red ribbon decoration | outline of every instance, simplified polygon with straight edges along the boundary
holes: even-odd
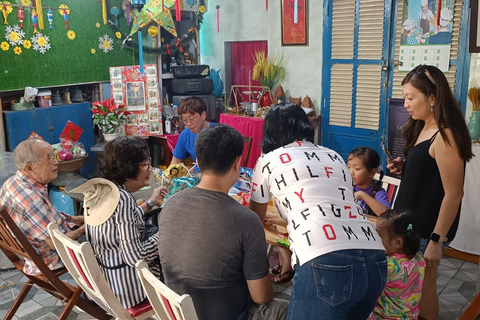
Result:
[[[265,2],[266,6],[266,11],[268,11],[268,0],[266,0],[266,4]]]
[[[167,54],[170,55],[171,55],[170,46],[169,44],[166,44]]]
[[[176,44],[177,48],[178,46],[180,51],[182,53],[184,53],[183,47],[182,47],[180,38],[177,38]]]
[[[176,12],[176,21],[181,21],[181,11],[180,0],[176,0],[175,8]]]
[[[217,33],[221,32],[220,31],[219,25],[220,19],[219,11],[219,7],[217,4]]]
[[[164,12],[164,0],[162,0],[162,12]]]

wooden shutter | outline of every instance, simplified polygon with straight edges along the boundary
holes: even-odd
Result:
[[[452,38],[451,42],[450,59],[453,60],[457,60],[458,55],[461,20],[463,4],[463,0],[446,0],[444,4],[449,5],[454,4],[453,21]],[[399,61],[400,42],[400,38],[403,31],[403,14],[404,2],[403,0],[399,0],[397,12],[398,11],[396,31],[395,54],[395,61]],[[403,99],[403,93],[401,83],[408,72],[399,72],[397,67],[395,67],[393,81],[392,98]],[[450,65],[449,70],[445,75],[449,83],[452,93],[454,90],[456,71],[456,65]]]
[[[353,126],[352,119],[355,120],[354,128],[372,129],[377,130],[379,126],[379,117],[381,82],[381,65],[361,64],[354,71],[353,62],[333,63],[331,71],[330,104],[330,120],[328,124],[349,127]],[[358,47],[355,53],[355,27],[356,1],[348,0],[334,0],[333,5],[332,30],[332,60],[339,59],[353,60],[356,54],[356,59],[382,60],[383,50],[383,28],[385,4],[384,0],[360,0],[360,7],[358,29]],[[357,85],[354,98],[354,76],[355,72]],[[353,116],[353,106],[355,102],[355,113]]]

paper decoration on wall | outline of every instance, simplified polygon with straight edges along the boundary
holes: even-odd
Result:
[[[59,5],[59,10],[58,10],[60,15],[62,16],[64,20],[66,25],[66,29],[69,29],[68,23],[69,21],[69,15],[70,11],[68,6],[64,4],[60,4],[62,5]]]
[[[150,26],[148,29],[148,33],[154,38],[159,34],[159,30],[157,26]]]
[[[218,0],[217,0],[216,9],[217,26],[217,33],[221,32],[220,31],[220,13],[219,11],[220,7],[218,3]]]
[[[19,29],[21,28],[17,25],[13,26],[7,26],[5,30],[5,40],[7,40],[9,44],[13,46],[20,45],[22,44],[25,36],[25,32],[23,30]]]
[[[177,37],[177,32],[175,28],[174,23],[170,9],[175,3],[175,0],[164,0],[164,6],[163,11],[160,0],[150,0],[144,7],[140,13],[136,13],[133,24],[132,29],[130,34],[133,34],[137,32],[139,27],[143,27],[149,24],[154,21],[163,28],[169,32],[175,37]]]
[[[76,38],[76,34],[73,30],[69,30],[67,33],[67,36],[69,40],[74,40]]]
[[[122,9],[124,12],[125,17],[127,20],[127,26],[130,26],[131,22],[131,20],[133,17],[133,10],[131,10],[131,4],[129,0],[123,0],[122,5]]]
[[[112,7],[110,10],[111,16],[112,14],[115,18],[115,23],[117,27],[119,26],[118,19],[118,18],[121,14],[121,10],[117,7]]]
[[[49,9],[47,13],[47,18],[49,25],[49,29],[53,29],[53,13],[51,9]]]
[[[5,41],[4,41],[0,44],[0,48],[4,51],[8,51],[10,47],[9,43]]]
[[[2,4],[0,1],[1,7],[1,9],[4,20],[4,24],[7,25],[8,25],[8,20],[7,22],[8,16],[13,10],[13,8],[14,7],[7,5],[11,3],[8,1],[4,1]]]
[[[14,52],[16,55],[20,55],[22,52],[22,51],[21,47],[17,46],[14,48]]]
[[[35,0],[36,12],[37,10],[38,18],[38,25],[39,29],[43,30],[44,28],[43,14],[42,9],[42,5],[41,0]]]
[[[47,51],[51,49],[51,46],[49,42],[49,37],[44,35],[42,33],[38,33],[30,39],[33,44],[33,50],[37,51],[43,54]]]
[[[24,11],[22,7],[18,7],[17,12],[17,16],[20,23],[20,27],[23,28],[24,28],[23,22],[24,20]]]
[[[104,24],[107,24],[108,21],[107,16],[107,9],[106,0],[101,0],[102,4],[102,15]]]
[[[33,33],[37,34],[38,32],[37,28],[38,22],[38,17],[37,13],[35,9],[32,9],[31,14],[31,22],[34,28],[34,29]]]
[[[126,135],[147,136],[150,134],[163,134],[162,125],[161,106],[159,102],[159,96],[157,69],[156,65],[146,64],[144,73],[140,73],[140,66],[110,67],[110,77],[112,96],[116,102],[121,102],[125,104],[129,113],[127,116],[127,123],[125,129]]]
[[[23,41],[23,47],[26,49],[30,49],[32,45],[31,41],[27,39]]]
[[[16,0],[15,2],[19,5],[26,7],[32,6],[32,1],[30,0]]]
[[[108,52],[113,50],[113,39],[111,38],[106,34],[100,37],[99,38],[99,49],[103,50],[104,53],[108,53]]]

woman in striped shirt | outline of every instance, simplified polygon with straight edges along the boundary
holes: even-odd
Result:
[[[159,240],[157,233],[142,242],[142,235],[145,228],[144,213],[152,208],[159,200],[165,196],[166,188],[160,188],[154,189],[151,197],[138,207],[132,193],[149,184],[149,179],[152,168],[150,162],[149,148],[145,140],[138,137],[125,136],[117,138],[106,144],[99,166],[101,177],[114,183],[118,186],[120,193],[120,199],[114,212],[105,222],[97,226],[87,225],[86,231],[87,237],[92,246],[98,261],[111,288],[124,307],[128,309],[139,304],[147,299],[135,270],[135,264],[138,260],[142,259],[148,263],[151,271],[160,278],[161,270],[157,245]]]

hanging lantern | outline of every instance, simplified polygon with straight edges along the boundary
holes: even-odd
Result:
[[[148,28],[148,32],[154,39],[159,33],[159,28],[156,26],[152,26]]]

